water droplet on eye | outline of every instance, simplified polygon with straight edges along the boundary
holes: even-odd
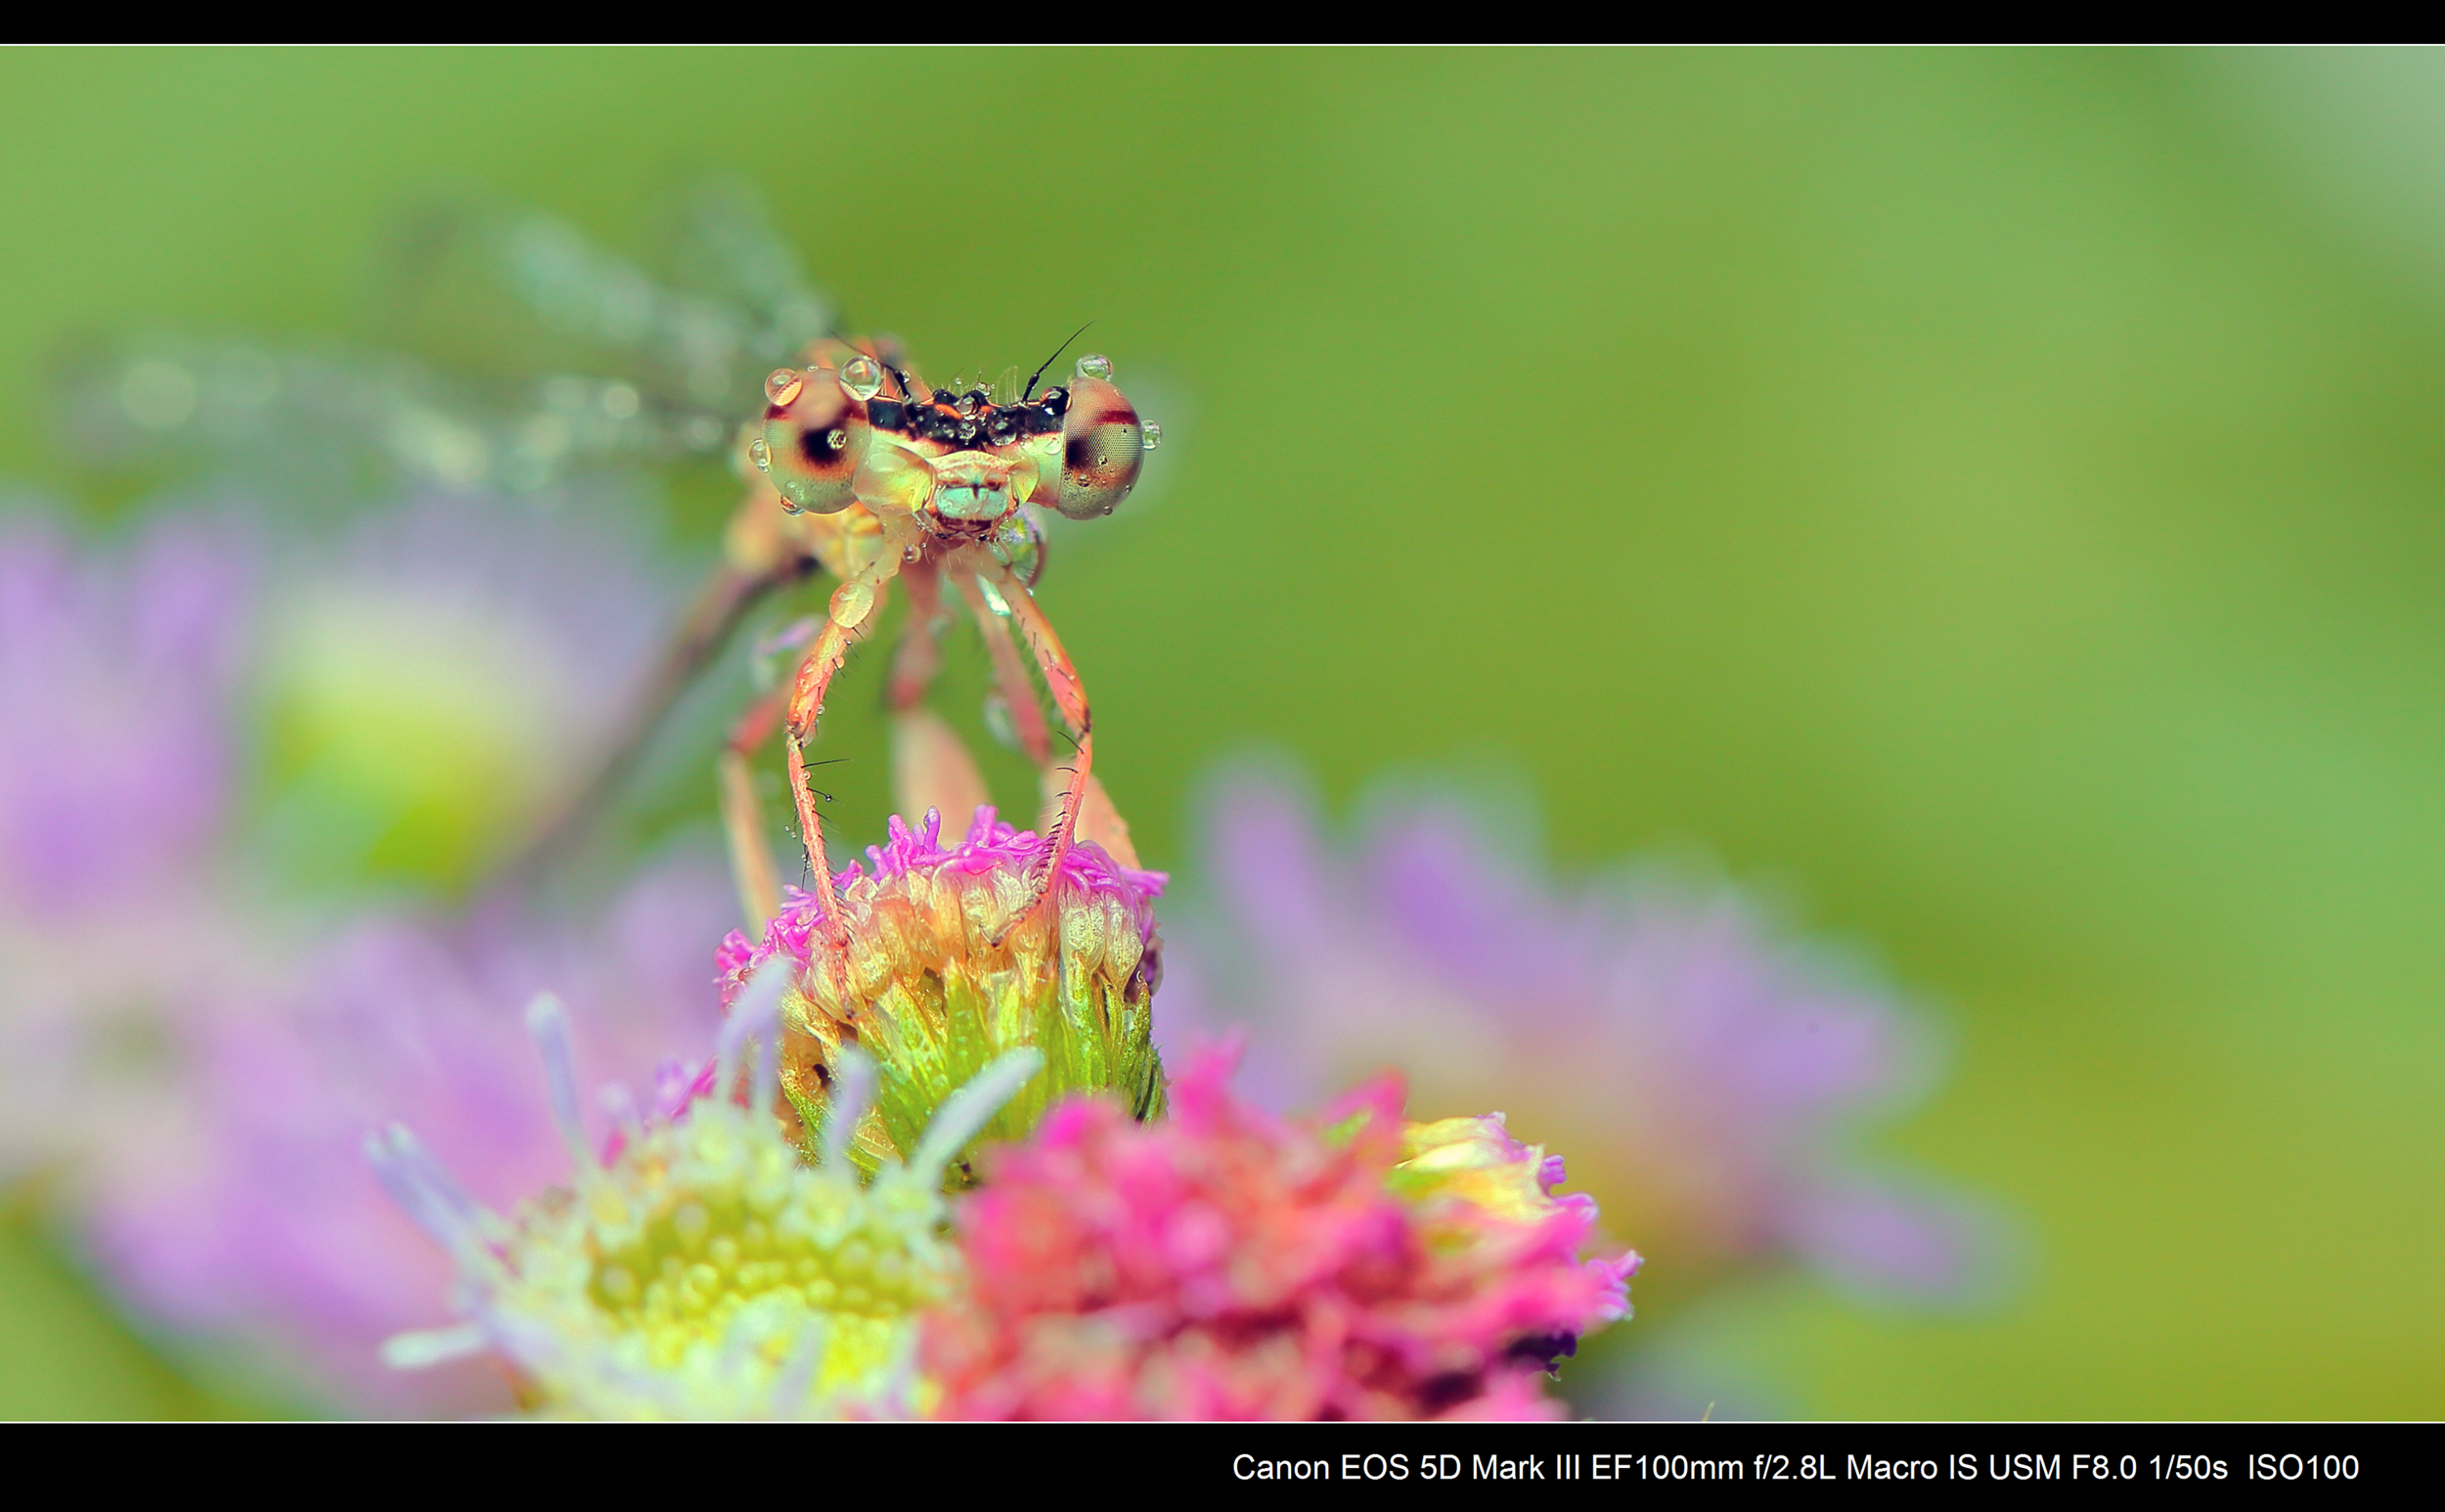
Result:
[[[1159,423],[1147,422],[1142,427],[1142,442],[1144,450],[1151,452],[1160,445],[1162,438],[1162,428]]]
[[[796,369],[776,369],[765,380],[765,390],[772,405],[784,407],[793,402],[801,390],[805,375]]]
[[[1088,354],[1080,357],[1076,363],[1076,373],[1082,377],[1107,380],[1112,377],[1113,367],[1109,358],[1101,354]]]
[[[882,384],[882,372],[878,364],[866,356],[858,356],[847,363],[840,371],[840,381],[842,388],[860,401],[869,400],[878,392]]]
[[[999,744],[1011,749],[1018,749],[1018,738],[1011,707],[1007,699],[997,692],[986,695],[983,707],[983,717],[986,731]]]
[[[771,455],[767,441],[761,436],[752,439],[749,444],[749,457],[759,470],[770,472]]]
[[[826,433],[825,442],[830,449],[838,451],[844,448],[848,439],[847,431],[842,428],[834,428]]]
[[[854,629],[866,619],[873,607],[875,592],[871,584],[859,581],[842,583],[831,598],[829,612],[830,618],[845,630]]]

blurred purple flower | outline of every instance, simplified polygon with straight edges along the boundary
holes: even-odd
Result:
[[[705,950],[728,919],[728,888],[712,866],[654,869],[600,917],[537,916],[495,903],[461,917],[355,897],[324,874],[283,896],[260,829],[365,794],[384,823],[431,810],[434,788],[382,792],[382,780],[425,781],[423,751],[399,761],[394,730],[359,731],[362,708],[408,700],[411,735],[432,727],[494,755],[465,766],[481,823],[468,826],[498,855],[570,751],[606,727],[677,603],[672,583],[650,566],[641,521],[613,507],[559,512],[536,502],[434,496],[369,512],[329,542],[289,525],[280,547],[241,510],[198,510],[140,522],[118,546],[81,547],[37,513],[0,521],[0,1180],[46,1174],[64,1216],[133,1303],[171,1327],[202,1333],[278,1376],[275,1387],[395,1411],[507,1402],[496,1386],[451,1372],[401,1382],[378,1365],[380,1338],[429,1318],[447,1271],[392,1211],[360,1153],[366,1129],[401,1116],[452,1135],[442,1151],[485,1194],[509,1199],[558,1170],[559,1144],[539,1113],[517,1010],[540,985],[566,993],[605,1072],[644,1077],[662,1050],[695,1047],[719,1010]],[[361,745],[311,755],[303,771],[328,788],[318,810],[245,766],[249,753],[333,730]]]
[[[1359,842],[1345,854],[1327,844],[1306,789],[1279,771],[1245,768],[1219,785],[1204,829],[1213,910],[1167,916],[1167,982],[1157,1008],[1175,1044],[1181,1029],[1251,1025],[1248,1085],[1275,1106],[1314,1105],[1338,1086],[1390,1065],[1409,1077],[1420,1117],[1504,1107],[1523,1136],[1569,1152],[1573,1177],[1668,1278],[1789,1258],[1855,1289],[1921,1300],[1955,1298],[1988,1280],[1992,1234],[1979,1207],[1923,1180],[1868,1171],[1848,1148],[1857,1126],[1891,1113],[1928,1079],[1926,1038],[1889,992],[1835,970],[1826,953],[1779,934],[1752,902],[1726,886],[1702,888],[1659,874],[1621,873],[1575,886],[1555,882],[1453,794],[1425,791],[1380,802]]]
[[[0,523],[0,906],[16,916],[58,916],[95,906],[119,906],[132,893],[190,876],[223,828],[234,765],[233,702],[258,562],[246,534],[225,522],[165,517],[140,533],[122,556],[79,553],[51,521],[30,513]]]
[[[141,529],[118,555],[78,550],[50,519],[28,512],[0,522],[0,1180],[79,1164],[110,1140],[148,1144],[174,1114],[191,1005],[260,987],[270,970],[264,942],[211,864],[228,825],[236,765],[236,700],[260,560],[249,533],[231,519],[162,518]]]
[[[539,918],[498,903],[457,919],[397,915],[361,920],[316,956],[286,1001],[223,1015],[197,1035],[200,1084],[189,1140],[130,1170],[96,1198],[89,1228],[98,1259],[139,1306],[170,1326],[207,1338],[241,1338],[285,1374],[333,1387],[351,1407],[391,1412],[504,1410],[511,1404],[503,1380],[480,1363],[406,1375],[385,1368],[378,1351],[386,1336],[432,1322],[450,1286],[451,1266],[389,1202],[361,1149],[369,1129],[410,1121],[480,1199],[504,1208],[566,1176],[567,1161],[518,1010],[543,986],[563,996],[579,1028],[583,1086],[625,1085],[600,1113],[599,1134],[609,1136],[622,1110],[657,1101],[657,1082],[689,1083],[692,1070],[656,1060],[709,1043],[720,1014],[706,949],[730,914],[723,875],[710,866],[667,865],[646,872],[599,919]]]

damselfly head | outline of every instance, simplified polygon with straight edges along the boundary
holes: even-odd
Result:
[[[1072,382],[1037,393],[1017,386],[1014,373],[995,384],[932,388],[897,362],[897,353],[829,340],[817,344],[809,369],[777,371],[769,381],[762,450],[754,458],[794,511],[833,512],[856,501],[888,512],[926,511],[940,526],[983,529],[1031,501],[1080,519],[1110,513],[1133,489],[1153,434],[1111,379],[1110,360],[1094,354],[1079,359]]]

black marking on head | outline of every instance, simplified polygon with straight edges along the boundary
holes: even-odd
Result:
[[[936,390],[932,402],[919,398],[902,402],[877,397],[867,402],[867,421],[873,428],[921,440],[991,447],[1012,446],[1032,437],[1061,432],[1070,397],[1064,388],[1052,388],[1035,403],[1001,406],[982,402],[983,390],[954,396],[947,390]],[[974,409],[972,418],[952,407],[966,402]],[[824,460],[810,451],[812,460]]]

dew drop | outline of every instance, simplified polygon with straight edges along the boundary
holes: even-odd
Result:
[[[873,607],[875,593],[873,586],[865,582],[853,580],[842,584],[832,596],[829,611],[830,619],[845,630],[854,629],[866,619]]]
[[[750,458],[759,470],[769,472],[771,466],[771,454],[767,441],[759,435],[750,441],[748,450]]]
[[[996,558],[1012,569],[1022,582],[1032,587],[1042,574],[1042,546],[1036,531],[1022,515],[1013,512],[989,542],[989,550]]]
[[[1113,373],[1113,365],[1107,356],[1100,354],[1086,354],[1077,359],[1075,372],[1081,377],[1109,380]]]
[[[1160,445],[1162,438],[1162,426],[1158,423],[1148,422],[1142,425],[1142,442],[1144,451],[1152,452]]]
[[[869,400],[880,390],[883,376],[879,365],[867,356],[857,356],[840,369],[840,381],[842,388],[860,401]]]
[[[784,368],[776,370],[769,375],[765,382],[765,390],[772,404],[784,407],[792,403],[801,391],[805,375],[797,370]]]

